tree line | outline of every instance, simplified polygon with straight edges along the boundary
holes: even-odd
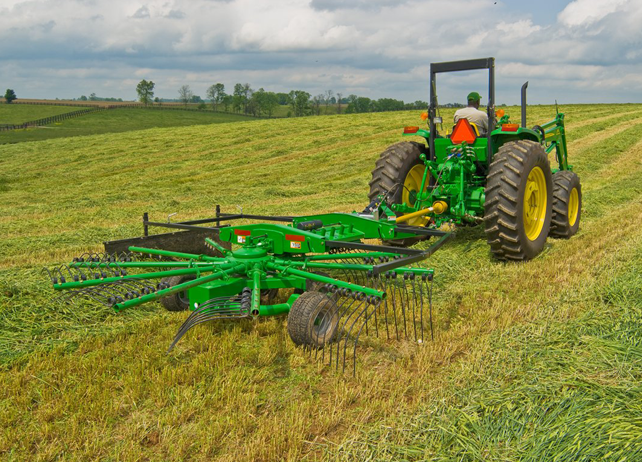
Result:
[[[346,97],[341,93],[335,93],[331,89],[315,96],[305,91],[299,90],[293,90],[288,93],[266,91],[263,87],[255,91],[248,82],[244,84],[239,83],[235,84],[231,93],[227,92],[223,83],[217,83],[210,86],[206,92],[206,98],[214,111],[230,112],[260,117],[272,117],[279,106],[288,106],[287,117],[294,117],[335,113],[356,113],[397,111],[413,109],[424,109],[428,108],[428,103],[423,101],[416,101],[412,103],[405,103],[401,100],[389,98],[383,98],[376,100],[352,94]],[[153,102],[162,103],[158,97],[154,98],[155,83],[151,81],[143,80],[137,86],[136,90],[140,102],[147,105]],[[207,108],[206,102],[199,96],[194,94],[189,85],[183,85],[178,91],[178,101],[186,105],[192,103],[199,103],[201,108]]]

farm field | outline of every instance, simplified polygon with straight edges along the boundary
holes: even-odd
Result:
[[[84,109],[84,107],[58,106],[42,106],[15,104],[0,104],[0,125],[18,125],[27,122],[61,114],[72,112]],[[0,141],[3,137],[6,132],[0,133]]]
[[[157,303],[116,314],[107,308],[59,307],[41,267],[59,264],[87,251],[100,251],[102,241],[141,235],[140,216],[146,211],[157,222],[177,211],[176,221],[213,216],[215,207],[260,214],[292,214],[361,210],[367,203],[369,174],[381,150],[400,140],[403,125],[420,125],[420,111],[266,120],[129,131],[0,146],[0,432],[0,458],[7,460],[219,460],[223,461],[330,460],[541,461],[642,460],[642,331],[642,105],[561,106],[566,118],[570,162],[582,180],[583,202],[581,231],[571,240],[549,239],[544,253],[530,263],[510,264],[492,261],[482,227],[461,228],[454,240],[422,264],[435,268],[435,340],[420,347],[405,343],[362,349],[363,366],[355,378],[339,376],[313,362],[289,340],[283,318],[237,323],[206,324],[190,332],[170,356],[164,352],[187,314],[167,312]],[[529,126],[553,119],[553,106],[529,107]],[[506,108],[516,122],[519,108]],[[441,111],[446,120],[454,111]]]
[[[119,133],[152,128],[169,127],[177,127],[254,120],[256,119],[247,116],[206,111],[201,112],[193,111],[146,109],[131,108],[116,108],[65,120],[47,126],[0,132],[0,144],[16,143],[28,141],[38,141],[56,138],[62,138],[109,133]],[[80,108],[68,106],[37,106],[12,104],[14,105],[0,105],[0,115],[3,109],[11,119],[13,111],[30,114],[30,118],[22,121],[34,120],[56,114],[47,112],[53,109],[57,109],[62,113],[75,111]]]

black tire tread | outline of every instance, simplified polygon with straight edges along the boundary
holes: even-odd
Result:
[[[524,167],[530,162],[538,162],[548,179],[550,175],[550,166],[546,153],[539,143],[528,140],[519,140],[504,144],[499,149],[490,165],[485,192],[485,231],[491,252],[498,260],[512,260],[519,261],[531,259],[540,252],[544,244],[535,245],[524,236],[519,230],[523,225],[520,203],[520,187],[526,180],[530,171],[526,172]],[[547,214],[541,236],[548,235],[550,224],[552,195],[551,188],[548,188]],[[532,156],[536,159],[529,160]]]
[[[568,239],[577,233],[581,217],[582,196],[580,179],[574,172],[568,171],[558,171],[553,176],[553,209],[551,223],[551,228],[549,234],[551,237]],[[571,191],[574,187],[577,188],[579,199],[579,207],[577,219],[575,225],[571,227],[569,223],[568,210],[568,205]]]
[[[375,167],[372,173],[372,178],[369,183],[370,189],[368,197],[370,202],[376,199],[378,195],[386,194],[394,189],[394,193],[388,198],[394,203],[401,203],[403,188],[397,185],[404,182],[407,172],[403,171],[405,166],[409,164],[413,166],[421,161],[419,157],[421,153],[427,153],[427,149],[425,145],[415,142],[404,141],[392,145],[382,152],[375,163]],[[424,239],[420,238],[408,238],[406,239],[386,240],[383,244],[403,247],[408,247]]]
[[[297,345],[309,345],[318,347],[323,345],[317,345],[315,341],[311,338],[309,330],[310,320],[312,316],[316,316],[316,312],[319,305],[323,303],[336,303],[328,295],[315,291],[310,291],[302,293],[293,304],[288,316],[287,327],[288,332],[293,342]]]
[[[174,293],[160,299],[162,306],[169,311],[175,312],[184,311],[189,309],[189,304],[186,304],[179,298],[178,293]],[[194,279],[194,277],[190,275],[179,275],[175,276],[171,276],[163,279],[163,282],[167,283],[171,287],[188,281]]]

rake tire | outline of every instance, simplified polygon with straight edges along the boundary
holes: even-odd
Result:
[[[189,300],[186,292],[178,292],[159,299],[164,308],[168,310],[174,312],[184,311],[189,309]],[[194,275],[179,275],[175,276],[171,276],[163,279],[163,282],[167,283],[171,287],[195,279]]]
[[[377,196],[386,194],[391,191],[393,192],[387,197],[390,203],[400,204],[402,202],[403,186],[405,180],[411,169],[415,166],[424,164],[420,157],[422,153],[427,154],[427,148],[422,144],[415,142],[406,142],[397,143],[390,146],[384,151],[380,155],[379,159],[375,162],[375,168],[372,172],[372,178],[369,183],[370,189],[368,197],[371,202],[376,200]],[[420,241],[425,239],[425,237],[387,240],[383,241],[384,245],[389,245],[401,247],[408,247]]]
[[[558,171],[553,176],[553,207],[551,223],[550,236],[556,238],[563,238],[568,239],[578,232],[581,216],[582,197],[580,179],[576,173],[569,171]],[[577,209],[574,222],[571,226],[571,221],[573,213],[568,209],[572,204],[571,196],[574,188],[576,191]]]
[[[287,328],[291,339],[297,346],[308,346],[314,348],[321,348],[326,344],[333,340],[337,332],[339,321],[339,312],[335,300],[327,295],[316,291],[311,291],[301,294],[293,304],[288,316]]]
[[[519,140],[503,144],[494,157],[489,169],[485,191],[485,230],[491,251],[498,260],[515,260],[519,261],[532,259],[542,251],[549,233],[552,213],[553,193],[552,175],[546,152],[539,143],[528,140]],[[546,187],[546,207],[541,230],[535,239],[530,239],[527,235],[524,213],[524,209],[527,179],[537,166],[542,170]]]

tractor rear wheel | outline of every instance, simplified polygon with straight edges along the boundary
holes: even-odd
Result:
[[[160,303],[169,311],[186,311],[189,307],[189,301],[187,291],[184,291],[172,294],[165,297],[161,298]],[[165,278],[161,280],[171,287],[196,279],[194,275],[179,275]],[[172,268],[176,270],[180,268]]]
[[[337,331],[339,322],[339,312],[335,300],[327,294],[315,291],[310,291],[301,294],[293,304],[288,316],[287,328],[292,341],[297,345],[304,345],[319,348],[332,341]]]
[[[421,153],[427,153],[426,147],[422,144],[415,142],[401,142],[388,147],[380,156],[375,165],[370,183],[369,201],[374,201],[378,195],[388,194],[389,202],[397,204],[405,203],[414,207],[421,184],[425,169],[425,164],[420,158]],[[424,238],[409,238],[403,239],[384,241],[384,244],[405,247],[410,246]],[[405,223],[412,226],[424,226],[428,222],[422,217],[417,217]]]
[[[569,238],[578,232],[581,215],[582,195],[579,177],[574,172],[568,171],[559,171],[553,175],[553,198],[551,228],[549,235],[556,238]]]
[[[553,185],[550,167],[546,152],[539,143],[527,139],[507,143],[500,147],[490,166],[485,193],[485,230],[488,242],[495,257],[501,260],[526,260],[534,258],[542,251],[550,229],[553,198]]]

